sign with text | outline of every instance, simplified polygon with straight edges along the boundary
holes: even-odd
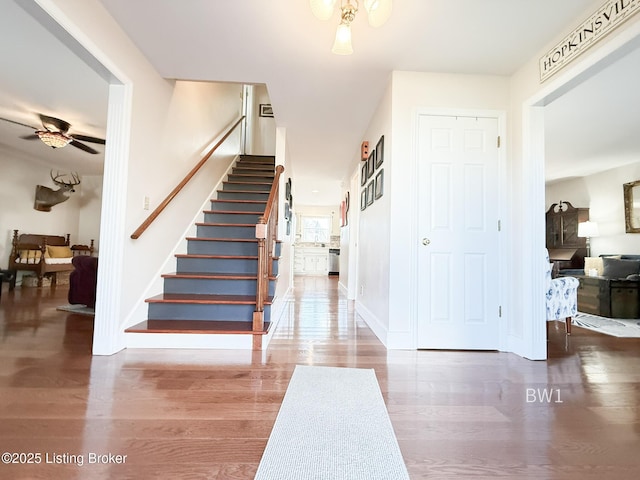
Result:
[[[640,10],[640,0],[607,0],[607,2],[585,21],[568,35],[545,55],[539,60],[540,74],[540,81],[543,82],[558,71],[568,63],[595,44],[607,34],[612,31]]]

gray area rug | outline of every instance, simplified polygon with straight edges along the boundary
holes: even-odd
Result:
[[[255,480],[405,480],[409,478],[373,369],[296,366],[256,475]]]
[[[56,310],[69,312],[82,315],[93,316],[96,314],[94,309],[81,304],[70,304],[68,305],[64,305],[56,307]]]
[[[621,319],[609,318],[578,312],[572,319],[572,324],[576,326],[584,328],[604,334],[618,337],[635,338],[640,338],[640,319]]]

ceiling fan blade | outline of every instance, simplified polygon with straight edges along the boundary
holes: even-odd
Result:
[[[39,114],[40,119],[44,128],[48,130],[53,130],[58,131],[62,133],[66,133],[69,129],[71,125],[67,122],[63,120],[53,117],[41,114]]]
[[[40,138],[37,135],[33,134],[31,135],[22,136],[19,138],[26,140],[36,140]]]
[[[88,146],[75,140],[72,140],[69,144],[84,151],[93,154],[98,154],[99,152]]]
[[[7,121],[5,122],[11,123],[29,128],[34,129],[32,130],[37,130],[37,128],[26,124],[8,119],[4,118],[0,118],[0,120]]]
[[[69,136],[76,140],[79,140],[92,143],[101,144],[105,145],[105,141],[106,140],[95,137],[78,134],[71,134]]]

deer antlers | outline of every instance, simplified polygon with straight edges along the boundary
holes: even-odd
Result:
[[[50,174],[51,178],[56,185],[67,187],[73,187],[80,184],[81,180],[77,172],[71,172],[72,181],[67,182],[59,180],[60,177],[66,176],[66,174],[61,174],[58,170],[54,178],[53,171],[51,169]]]

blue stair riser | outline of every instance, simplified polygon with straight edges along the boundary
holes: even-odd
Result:
[[[230,191],[239,190],[248,191],[265,192],[269,192],[271,188],[271,184],[260,183],[256,183],[240,182],[242,183],[234,182],[223,182],[223,190],[232,190]]]
[[[246,239],[251,239],[255,238],[255,225],[246,226],[232,225],[198,225],[196,231],[198,237],[205,238],[226,238],[231,239],[235,238]]]
[[[174,320],[210,320],[233,321],[240,321],[244,322],[251,321],[255,310],[255,305],[218,304],[176,303],[149,303],[148,316],[150,320],[158,319],[159,320],[167,319]],[[270,306],[265,306],[264,311],[264,317],[265,321],[270,321]]]
[[[177,257],[177,273],[190,272],[223,273],[257,274],[257,259],[214,258]],[[278,263],[277,259],[273,261],[273,272],[276,276],[278,272]]]
[[[204,217],[204,222],[209,223],[221,223],[244,224],[256,224],[261,216],[261,214],[255,213],[213,213],[205,212]]]
[[[245,203],[241,202],[221,201],[211,201],[211,210],[218,210],[235,211],[250,212],[262,214],[266,207],[266,203]]]
[[[258,247],[257,242],[218,241],[188,240],[187,247],[187,253],[190,254],[213,255],[230,255],[253,256],[258,256]]]
[[[252,192],[248,193],[243,191],[222,190],[218,192],[217,198],[220,200],[252,200],[267,201],[270,192]]]
[[[244,295],[255,296],[257,289],[257,281],[254,279],[217,279],[183,278],[169,277],[164,279],[164,293],[193,294],[239,295]],[[275,280],[269,281],[269,296],[274,296],[275,288]]]
[[[187,254],[214,255],[229,255],[252,256],[258,256],[258,242],[242,242],[231,240],[227,241],[223,240],[203,240],[189,239],[187,243]],[[280,257],[282,244],[278,241],[275,245],[274,257]]]
[[[232,182],[253,182],[266,183],[273,184],[273,175],[266,174],[262,175],[257,173],[252,173],[250,174],[244,174],[240,175],[236,174],[229,174],[227,180],[227,181]]]
[[[257,259],[236,259],[180,257],[177,260],[177,272],[196,272],[219,273],[230,273],[253,274],[257,274]]]
[[[274,165],[275,163],[275,157],[271,156],[266,156],[246,155],[242,155],[236,164],[247,164],[258,163]]]
[[[234,167],[231,172],[231,174],[243,174],[258,175],[262,175],[274,177],[274,169],[271,167],[250,166],[246,167]]]

